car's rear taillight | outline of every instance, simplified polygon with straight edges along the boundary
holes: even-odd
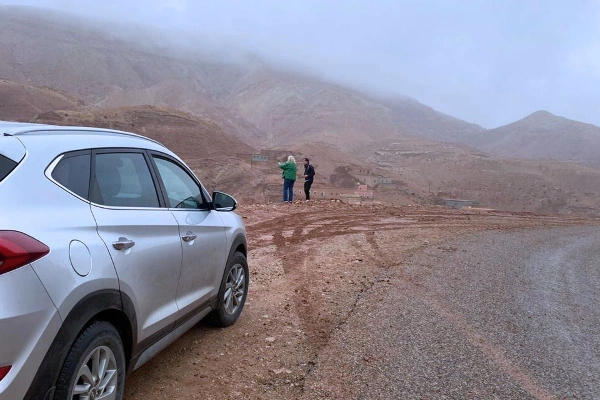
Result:
[[[5,367],[0,367],[0,381],[8,374],[11,369],[11,366],[3,366]]]
[[[46,245],[26,234],[16,231],[0,231],[0,275],[28,264],[48,254],[50,250]]]

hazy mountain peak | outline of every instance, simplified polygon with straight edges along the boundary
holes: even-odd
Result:
[[[558,118],[558,116],[548,111],[544,110],[539,110],[535,112],[534,112],[528,116],[523,119],[529,119],[554,118]]]
[[[524,118],[507,125],[491,130],[491,132],[516,128],[522,131],[525,130],[529,131],[533,130],[539,133],[543,131],[550,135],[565,135],[567,136],[584,131],[589,133],[593,136],[600,132],[600,128],[598,126],[570,119],[556,115],[544,110],[540,110],[533,113]]]
[[[592,164],[598,164],[597,154],[600,147],[600,127],[558,116],[544,110],[535,112],[524,118],[513,123],[490,130],[478,138],[477,147],[499,155],[514,158],[543,158],[568,160]]]
[[[525,117],[510,124],[506,125],[507,127],[512,126],[517,126],[521,127],[525,126],[537,129],[555,129],[557,125],[564,124],[570,122],[576,122],[560,116],[551,113],[545,110],[539,110]],[[504,127],[500,127],[499,129]]]

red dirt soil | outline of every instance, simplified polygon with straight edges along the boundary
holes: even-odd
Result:
[[[318,357],[338,327],[342,326],[353,312],[356,303],[365,292],[376,289],[376,285],[386,281],[389,271],[403,269],[403,260],[410,254],[454,236],[484,230],[508,230],[578,224],[598,223],[597,220],[526,214],[452,210],[438,207],[399,207],[379,205],[350,205],[337,202],[298,202],[292,205],[253,205],[239,207],[247,227],[250,248],[249,259],[251,279],[248,302],[239,321],[230,328],[217,329],[201,323],[127,379],[126,399],[311,399],[320,397],[306,384],[314,368],[318,368]]]

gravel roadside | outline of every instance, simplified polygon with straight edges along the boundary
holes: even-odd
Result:
[[[600,230],[596,227],[564,227],[512,232],[480,232],[425,248],[400,264],[394,265],[383,272],[372,289],[360,298],[353,314],[331,337],[329,344],[321,352],[306,382],[303,398],[404,399],[453,399],[476,398],[521,399],[600,399],[600,337],[596,334],[600,321],[600,271],[598,265],[600,258]]]

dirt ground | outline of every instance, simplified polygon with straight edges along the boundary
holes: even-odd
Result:
[[[238,212],[246,223],[249,242],[250,287],[248,300],[240,320],[232,327],[220,329],[201,323],[127,379],[126,399],[283,399],[318,398],[305,383],[319,366],[318,358],[337,329],[345,324],[363,294],[375,288],[375,283],[389,278],[389,269],[403,269],[403,259],[429,246],[439,246],[441,241],[460,235],[485,230],[516,230],[527,228],[594,223],[586,219],[473,210],[454,210],[437,207],[366,205],[350,205],[338,202],[300,202],[293,204],[255,205],[241,206]]]

